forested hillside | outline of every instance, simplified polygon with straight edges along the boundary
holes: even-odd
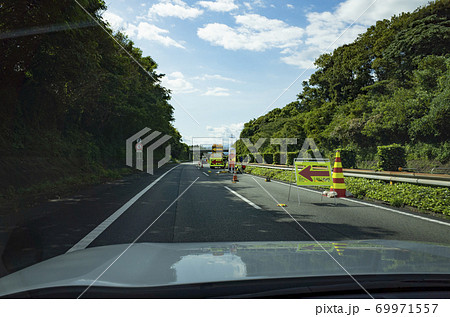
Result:
[[[316,59],[315,64],[317,68],[308,81],[303,81],[303,89],[298,95],[298,99],[282,108],[276,108],[265,115],[246,123],[240,137],[249,138],[254,141],[262,137],[296,137],[301,144],[305,137],[312,137],[324,154],[328,156],[338,147],[355,150],[360,160],[372,160],[376,153],[376,146],[397,143],[405,146],[409,159],[437,160],[442,163],[449,162],[450,156],[450,0],[433,1],[432,3],[411,13],[404,13],[389,20],[379,21],[356,39],[353,43],[339,47],[331,53],[322,55]],[[267,141],[260,152],[277,152],[276,145],[271,145]],[[241,153],[248,153],[241,142],[238,146]],[[289,151],[298,150],[301,145],[290,146]]]
[[[152,58],[143,56],[142,51],[121,33],[115,33],[114,37],[147,71],[142,70],[96,22],[73,1],[49,0],[41,1],[21,0],[9,1],[0,1],[0,100],[1,108],[0,125],[1,185],[10,193],[21,187],[47,181],[57,181],[62,177],[75,176],[83,172],[94,173],[112,167],[125,166],[125,139],[145,127],[171,135],[172,154],[173,158],[182,158],[188,147],[180,142],[181,136],[173,125],[173,107],[169,104],[170,92],[160,85],[161,74],[156,73],[157,64]],[[79,0],[80,4],[107,29],[111,30],[100,14],[107,8],[103,0]]]

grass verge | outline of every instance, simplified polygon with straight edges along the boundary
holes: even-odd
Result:
[[[427,213],[431,212],[443,215],[448,219],[450,216],[450,189],[445,187],[430,186],[405,183],[396,183],[392,185],[389,183],[379,180],[374,180],[362,178],[346,177],[345,182],[348,190],[357,198],[361,199],[381,201],[395,207],[412,207],[416,210]],[[291,181],[293,173],[288,170],[280,170],[248,166],[245,171],[246,173],[259,176],[268,177],[287,182]]]

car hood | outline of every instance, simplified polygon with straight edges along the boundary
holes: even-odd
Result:
[[[38,289],[63,286],[88,286],[93,283],[97,286],[122,287],[147,287],[167,285],[252,279],[346,275],[343,266],[351,275],[366,274],[437,274],[450,274],[450,246],[426,243],[385,240],[356,241],[316,242],[237,242],[205,243],[140,243],[132,245],[113,245],[88,248],[84,250],[67,253],[47,260],[6,276],[0,279],[0,296]]]

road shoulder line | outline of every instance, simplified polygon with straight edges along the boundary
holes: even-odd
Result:
[[[257,209],[261,210],[262,208],[257,205],[241,195],[235,191],[226,186],[224,186],[225,188],[238,197],[256,209]]]
[[[177,165],[167,171],[142,190],[132,198],[123,205],[110,216],[100,224],[82,239],[68,250],[66,253],[74,252],[75,251],[84,249],[104,231],[118,218],[129,208],[142,196],[149,190],[166,175],[180,165]]]

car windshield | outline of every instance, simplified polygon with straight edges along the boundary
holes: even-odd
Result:
[[[450,91],[449,0],[353,0],[293,1],[271,0],[153,0],[60,0],[0,0],[0,296],[49,287],[80,286],[82,296],[97,286],[156,287],[207,282],[336,276],[347,277],[365,296],[374,297],[358,276],[417,274],[450,274]]]

